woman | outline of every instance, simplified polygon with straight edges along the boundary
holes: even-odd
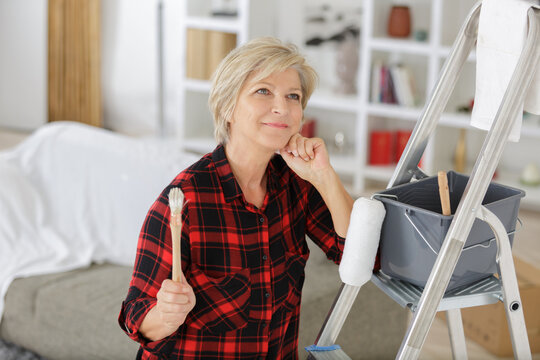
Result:
[[[304,269],[309,253],[305,238],[306,234],[337,264],[340,260],[353,202],[330,164],[324,142],[318,138],[306,139],[299,134],[304,109],[316,83],[316,74],[293,45],[285,45],[273,38],[259,38],[234,50],[222,61],[215,73],[209,103],[214,117],[216,138],[219,144],[215,150],[178,175],[151,207],[141,231],[133,277],[119,317],[120,324],[130,337],[141,344],[138,358],[211,359],[297,358],[300,298],[304,277]],[[182,215],[182,262],[183,280],[180,284],[171,280],[172,255],[167,194],[171,187],[181,187],[185,197]]]

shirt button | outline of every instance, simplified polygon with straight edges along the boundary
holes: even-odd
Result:
[[[269,298],[270,297],[270,293],[268,292],[266,292],[265,295],[266,298]]]
[[[262,259],[266,261],[268,258],[268,257],[266,254],[262,256]]]
[[[259,219],[262,224],[264,222],[264,218],[262,217]]]
[[[261,327],[262,326],[264,329],[267,325],[267,323],[262,323]]]

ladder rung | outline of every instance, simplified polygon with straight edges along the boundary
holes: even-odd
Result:
[[[493,276],[491,276],[474,283],[451,291],[445,294],[442,300],[439,304],[438,311],[445,311],[451,309],[463,308],[490,304],[498,302],[502,297],[502,290],[500,280]],[[379,271],[372,276],[371,281],[385,293],[403,307],[407,307],[413,312],[416,310],[423,290],[422,288],[405,281],[390,277],[381,271]]]
[[[308,360],[352,360],[341,348],[330,351],[308,351]]]

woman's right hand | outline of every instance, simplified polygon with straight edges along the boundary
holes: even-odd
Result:
[[[157,302],[155,306],[148,312],[140,326],[139,331],[143,336],[152,341],[160,340],[174,333],[184,322],[188,314],[194,307],[196,303],[196,299],[192,288],[187,282],[183,274],[181,282],[176,282],[166,278],[162,283],[161,287],[156,296]]]
[[[196,299],[192,288],[187,282],[182,273],[182,282],[176,282],[166,278],[162,283],[161,287],[157,294],[157,303],[155,307],[164,326],[170,329],[174,332],[179,326],[183,324],[188,314],[195,307]]]

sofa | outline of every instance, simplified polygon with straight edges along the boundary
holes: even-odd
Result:
[[[125,335],[117,324],[118,314],[129,285],[139,229],[149,207],[161,191],[179,171],[194,162],[198,157],[181,151],[179,144],[170,139],[132,138],[105,130],[69,122],[60,122],[43,126],[15,148],[0,153],[0,215],[3,219],[0,229],[0,263],[5,264],[0,272],[0,338],[30,350],[47,359],[134,359],[139,346]],[[395,357],[407,326],[408,312],[395,303],[370,282],[363,286],[337,341],[352,359],[390,359]],[[313,344],[341,284],[337,266],[325,258],[324,253],[308,240],[311,252],[307,267],[302,299],[299,358],[307,357],[303,347]]]

